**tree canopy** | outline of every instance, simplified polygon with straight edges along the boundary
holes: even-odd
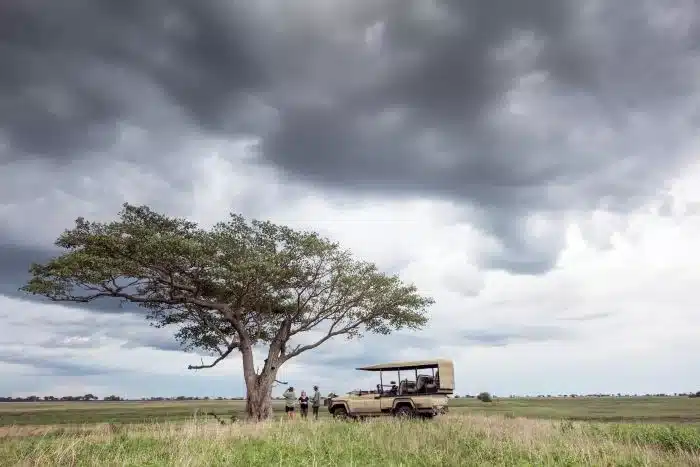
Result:
[[[44,264],[33,264],[30,269],[32,278],[21,290],[57,301],[87,302],[106,297],[134,303],[147,310],[147,317],[156,327],[173,326],[176,337],[186,350],[201,349],[214,355],[211,362],[189,368],[211,368],[237,350],[242,354],[245,378],[274,375],[281,364],[339,335],[357,339],[366,332],[386,334],[399,329],[420,329],[428,322],[427,310],[433,298],[421,296],[414,285],[404,284],[398,276],[382,273],[373,263],[355,259],[350,251],[314,232],[296,230],[267,221],[247,220],[236,214],[206,230],[193,222],[156,213],[147,206],[134,206],[126,203],[117,221],[100,223],[77,218],[74,228],[64,231],[55,243],[66,252]],[[253,369],[252,348],[261,345],[268,346],[268,360],[259,374]],[[288,346],[295,336],[318,330],[324,331],[309,343]]]

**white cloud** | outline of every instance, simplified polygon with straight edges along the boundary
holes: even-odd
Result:
[[[344,391],[361,385],[375,385],[374,376],[355,373],[353,358],[379,361],[440,356],[456,359],[458,393],[471,393],[486,389],[499,394],[518,393],[682,391],[700,386],[694,369],[700,366],[699,316],[696,311],[697,265],[700,260],[700,215],[684,215],[700,198],[696,183],[698,169],[689,170],[672,186],[665,200],[673,205],[672,215],[659,215],[657,200],[626,216],[602,211],[589,216],[571,216],[564,250],[555,269],[541,276],[516,276],[501,271],[483,272],[475,266],[481,253],[495,246],[468,222],[469,216],[452,204],[431,200],[351,199],[310,190],[305,192],[268,170],[244,165],[246,146],[217,143],[203,148],[231,148],[196,159],[192,166],[194,192],[181,193],[163,203],[209,226],[233,210],[297,227],[319,230],[384,268],[393,269],[437,300],[429,326],[412,340],[391,336],[350,343],[338,338],[284,367],[278,377],[302,389],[319,383],[324,391]],[[155,394],[206,390],[213,395],[243,391],[239,358],[234,358],[214,369],[193,373],[185,367],[198,361],[197,355],[124,344],[156,339],[161,343],[170,339],[169,331],[150,328],[144,320],[133,315],[99,314],[53,305],[31,303],[0,297],[0,353],[26,359],[24,364],[2,364],[3,388],[11,392],[13,375],[24,381],[17,393],[27,393],[35,368],[27,361],[81,365],[104,370],[107,374],[78,377],[42,375],[37,391],[105,392],[144,395],[144,387]],[[114,177],[110,197],[151,201],[163,187],[152,180],[135,192],[135,174],[125,169]],[[56,229],[69,225],[75,215],[94,213],[103,219],[115,204],[96,197],[48,219]],[[514,340],[507,346],[489,347],[485,341],[501,333]],[[559,329],[571,336],[542,342],[541,333]],[[34,202],[4,209],[39,209],[41,201]],[[93,175],[99,185],[106,181],[107,170]],[[323,364],[333,358],[346,362],[333,368]],[[175,390],[173,380],[183,383]]]

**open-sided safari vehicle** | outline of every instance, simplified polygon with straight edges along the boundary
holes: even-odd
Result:
[[[443,359],[399,362],[380,364],[358,368],[357,370],[379,372],[379,383],[373,391],[354,391],[342,396],[336,396],[328,400],[327,405],[330,413],[337,418],[359,418],[383,416],[420,417],[431,418],[437,415],[446,413],[448,409],[448,395],[454,392],[454,369],[452,361]],[[399,384],[392,380],[388,386],[384,384],[386,372],[397,373]]]

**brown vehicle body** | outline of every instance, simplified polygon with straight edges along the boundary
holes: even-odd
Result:
[[[336,418],[359,418],[385,416],[432,417],[446,413],[448,409],[448,396],[454,392],[454,367],[452,361],[443,359],[410,361],[381,364],[358,368],[356,370],[378,372],[380,380],[375,391],[354,391],[343,396],[335,396],[327,401],[328,411]],[[392,384],[392,389],[385,389],[384,376],[386,372],[397,373],[399,385]]]

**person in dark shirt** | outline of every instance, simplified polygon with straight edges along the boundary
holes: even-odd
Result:
[[[398,391],[399,387],[397,385],[395,381],[391,381],[391,387],[390,392],[389,390],[390,395],[394,396],[398,395]]]
[[[300,405],[301,417],[306,420],[308,414],[309,398],[306,393],[306,392],[302,390],[301,395],[298,400]]]

